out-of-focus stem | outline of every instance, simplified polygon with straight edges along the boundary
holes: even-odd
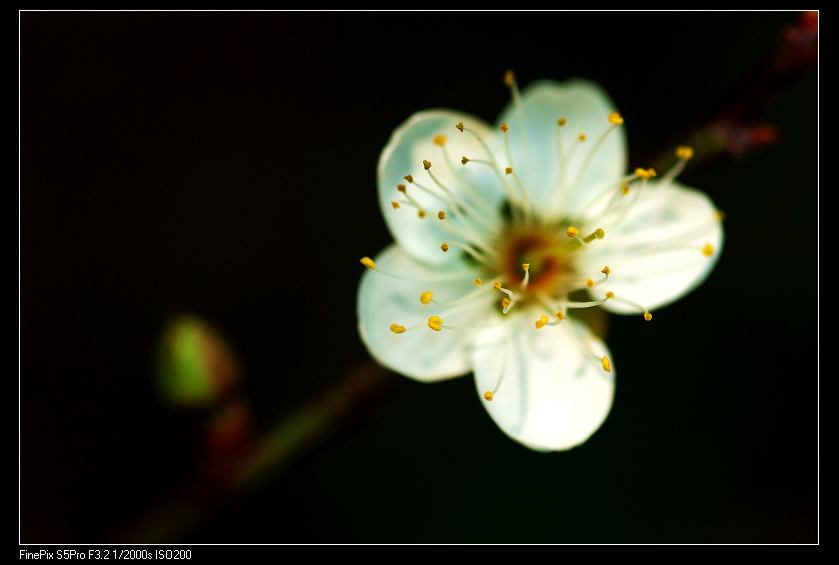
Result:
[[[170,543],[181,539],[198,525],[235,498],[271,478],[344,427],[349,420],[379,398],[384,391],[397,381],[390,372],[371,360],[366,360],[350,371],[334,386],[270,428],[262,435],[224,460],[211,461],[182,487],[169,495],[122,532],[115,536],[115,543]]]

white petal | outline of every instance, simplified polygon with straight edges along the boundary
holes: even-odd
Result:
[[[376,271],[365,270],[360,283],[357,310],[360,336],[371,354],[379,363],[395,371],[422,381],[436,381],[461,375],[470,371],[472,364],[472,347],[477,331],[432,330],[427,325],[428,317],[435,315],[440,316],[446,324],[457,326],[480,324],[482,318],[488,314],[492,293],[488,288],[484,300],[469,304],[457,311],[432,304],[425,305],[420,302],[420,295],[429,290],[434,291],[434,298],[449,301],[463,296],[478,289],[473,282],[477,275],[463,262],[454,262],[447,266],[430,267],[417,262],[396,245],[391,245],[375,257]],[[418,325],[417,329],[400,334],[393,333],[390,328],[393,323],[408,328]],[[393,273],[406,280],[398,280],[382,273]]]
[[[471,159],[487,159],[484,149],[472,134],[460,131],[455,127],[462,121],[466,127],[476,131],[489,143],[497,142],[484,122],[468,114],[449,110],[430,110],[417,113],[396,129],[380,157],[378,168],[378,188],[380,205],[387,224],[396,241],[412,256],[429,263],[440,264],[455,260],[463,253],[455,248],[448,253],[441,253],[440,245],[453,236],[444,230],[436,216],[441,209],[451,215],[451,208],[445,200],[445,193],[438,187],[423,166],[424,159],[432,163],[431,174],[461,201],[468,200],[468,190],[480,191],[482,205],[494,210],[498,209],[503,193],[498,176],[488,166],[477,163],[462,164],[461,159],[465,156]],[[396,189],[399,184],[405,185],[410,196],[429,212],[424,219],[419,219],[416,209],[404,205],[394,211],[391,202],[404,200],[405,196]],[[433,140],[440,133],[448,138],[443,146],[436,145]],[[420,189],[419,184],[444,197],[437,198]],[[413,176],[414,184],[409,183],[403,178],[409,174]]]
[[[609,355],[605,345],[582,324],[569,319],[557,326],[538,329],[521,318],[514,323],[518,328],[503,327],[487,330],[478,337],[475,350],[475,374],[477,390],[487,411],[506,434],[529,447],[539,450],[564,450],[581,444],[598,429],[610,411],[614,390],[614,364],[610,373],[605,372],[598,358]],[[493,390],[502,371],[504,376],[498,391],[491,402],[483,399],[484,392]]]
[[[604,226],[606,238],[592,243],[581,256],[590,271],[599,270],[608,265],[611,271],[607,285],[603,285],[600,296],[607,291],[613,291],[616,296],[631,300],[651,310],[673,302],[691,291],[705,280],[715,265],[722,250],[724,236],[721,222],[716,217],[716,208],[708,196],[702,192],[673,183],[667,186],[651,182],[642,189],[638,199],[616,227]],[[608,300],[603,307],[615,313],[639,313],[639,309],[618,300]],[[707,243],[715,250],[711,257],[704,255],[702,251]],[[633,198],[631,193],[623,198]]]
[[[498,120],[507,123],[514,171],[524,182],[535,208],[572,216],[598,192],[616,183],[627,168],[626,138],[623,124],[611,131],[588,162],[588,157],[601,135],[611,127],[607,117],[615,110],[615,106],[603,89],[595,83],[580,78],[560,83],[539,80],[523,90],[521,109],[511,102]],[[573,155],[562,172],[560,164],[560,154],[557,138],[557,118],[567,118],[567,124],[561,128],[562,147],[564,156]],[[579,144],[578,137],[580,133],[585,133],[587,140]]]

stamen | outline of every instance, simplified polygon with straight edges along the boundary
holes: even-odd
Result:
[[[661,182],[668,183],[682,172],[688,160],[692,158],[693,154],[693,149],[688,146],[680,146],[676,148],[675,154],[678,159],[676,163],[667,173],[663,178]]]
[[[535,325],[537,329],[540,329],[549,323],[549,319],[547,315],[542,315],[539,320],[536,321]]]
[[[420,297],[420,302],[425,305],[428,305],[431,301],[433,296],[433,292],[432,291],[429,291],[422,293]]]
[[[444,145],[448,137],[442,134],[439,134],[433,138],[433,142],[435,145],[442,146]]]
[[[516,194],[510,187],[501,173],[501,169],[495,157],[490,149],[476,131],[468,128],[463,129],[462,121],[457,127],[462,131],[466,131],[473,135],[482,147],[490,160],[489,162],[484,161],[482,162],[489,165],[498,177],[510,203],[513,213],[517,215],[517,208],[521,206]],[[479,162],[477,159],[472,161]]]
[[[481,278],[477,278],[476,280],[475,278],[474,284],[477,286],[481,286],[483,283]]]
[[[515,175],[513,175],[518,185],[521,195],[521,199],[520,203],[523,210],[525,223],[530,224],[530,218],[531,206],[529,201],[528,192],[519,178]],[[509,137],[507,133],[509,129],[506,122],[501,125],[501,130],[504,134],[505,146],[505,152],[509,166],[505,167],[505,175],[509,175],[513,174],[513,162],[510,147]]]
[[[432,316],[428,318],[428,327],[435,331],[442,331],[442,326],[443,320],[437,316]]]
[[[603,229],[598,228],[590,235],[583,238],[583,242],[587,244],[596,239],[602,239],[605,237],[605,233]]]
[[[444,220],[446,216],[445,211],[439,211],[437,215],[440,220]]]
[[[713,246],[709,243],[706,243],[702,250],[703,255],[707,256],[708,257],[712,257],[714,254],[715,250]]]
[[[519,110],[521,107],[521,100],[520,95],[515,76],[512,70],[508,70],[505,72],[504,81],[505,85],[511,89],[511,94],[515,105]]]
[[[443,243],[440,247],[442,251],[447,252],[451,246],[459,247],[468,253],[479,262],[484,263],[488,260],[486,255],[482,251],[462,242],[449,240],[448,242]]]
[[[566,234],[569,238],[574,238],[578,236],[579,235],[579,231],[576,227],[570,226],[567,231]]]
[[[365,256],[360,260],[361,264],[368,268],[368,269],[375,270],[376,268],[375,262],[371,259],[370,258]]]
[[[392,324],[390,327],[391,331],[396,334],[400,334],[405,332],[406,330],[404,326],[401,326],[396,324]]]
[[[490,231],[496,227],[493,218],[486,213],[479,211],[461,199],[458,199],[451,190],[440,182],[430,169],[432,164],[429,161],[423,160],[424,166],[429,176],[437,187],[444,193],[447,199],[442,197],[430,189],[418,183],[415,183],[417,187],[429,194],[442,201],[451,207],[453,213],[457,213],[463,225],[461,227],[465,229],[473,226],[467,226],[467,221],[480,223],[483,227]],[[472,194],[467,189],[467,194]],[[478,233],[471,230],[473,234]],[[486,243],[481,240],[481,244]],[[466,182],[464,186],[469,185]],[[474,235],[471,239],[475,239]],[[494,210],[492,215],[495,215]]]
[[[524,268],[525,274],[521,287],[523,289],[527,287],[529,280],[529,270],[530,264],[526,263],[522,265],[523,270]]]
[[[611,365],[610,361],[608,357],[604,356],[603,358],[602,356],[601,362],[603,369],[607,372],[611,372]]]
[[[556,326],[560,324],[560,323],[564,321],[565,317],[562,311],[557,311],[555,314],[556,320],[552,321],[547,324],[549,326]]]
[[[635,302],[630,300],[623,297],[616,297],[613,293],[609,292],[607,295],[607,299],[614,299],[632,306],[643,312],[645,320],[650,321],[652,318],[652,314],[643,306]]]
[[[502,361],[501,369],[493,391],[486,391],[484,394],[484,398],[488,401],[492,401],[495,395],[498,391],[503,381],[506,369],[507,359],[509,352],[509,348],[510,346],[508,342],[504,342],[504,355]]]
[[[420,218],[424,218],[426,214],[425,210],[423,208],[411,195],[407,193],[407,187],[402,184],[397,184],[397,190],[405,195],[409,202],[402,202],[412,206],[418,210],[418,215]],[[396,207],[395,205],[393,209],[398,209],[398,202]]]

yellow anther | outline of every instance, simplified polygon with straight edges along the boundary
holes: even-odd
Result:
[[[607,266],[605,266],[604,269],[601,270],[601,274],[602,273],[606,275],[609,275],[611,272],[610,268]]]
[[[501,289],[502,285],[502,283],[500,282],[495,282],[493,285],[493,289],[496,290],[497,290]]]
[[[652,168],[651,168],[647,170],[647,174],[649,175],[649,178],[653,178],[657,176],[657,175],[656,171]]]
[[[406,186],[403,184],[398,184],[397,187],[397,189],[399,192],[406,193]]]
[[[423,160],[423,165],[425,170],[427,170],[431,168],[431,163],[428,161],[427,160]]]
[[[469,163],[469,159],[465,156],[463,156],[461,160],[461,162],[464,166],[468,161]]]
[[[605,356],[601,358],[601,362],[603,369],[607,372],[611,372],[611,364],[609,358]]]
[[[511,302],[509,298],[506,297],[502,299],[501,304],[503,308],[507,308],[510,304]]]
[[[609,291],[609,292],[606,293],[606,299],[613,299],[615,295],[614,292]]]
[[[398,334],[404,333],[406,330],[404,326],[402,326],[395,324],[390,325],[390,329],[393,333]]]
[[[372,270],[375,270],[376,266],[373,260],[368,257],[363,257],[360,261],[362,265]]]
[[[420,297],[420,300],[422,304],[427,305],[431,302],[433,296],[433,292],[432,291],[429,291],[422,293]]]
[[[443,323],[442,319],[436,316],[431,316],[428,320],[428,327],[435,331],[441,331],[442,327],[441,324]]]
[[[715,210],[714,215],[715,220],[722,222],[725,218],[725,213],[721,210]]]
[[[477,278],[476,280],[475,278],[474,284],[477,286],[481,286],[483,283],[481,278]]]
[[[648,179],[651,177],[650,176],[647,170],[641,168],[637,168],[635,171],[635,175],[640,178],[644,179]]]
[[[523,270],[527,271],[529,269],[530,265],[530,263],[523,263],[522,266]]]
[[[493,399],[493,395],[491,391],[486,391],[483,396],[488,401],[492,401]]]
[[[502,132],[506,133],[508,130],[509,129],[506,122],[501,124],[500,129]]]
[[[441,245],[441,249],[443,252],[447,252],[449,249],[449,248],[448,244],[444,243]]]
[[[567,119],[563,117],[561,117],[557,119],[557,125],[561,126],[565,126],[567,123]]]
[[[413,183],[413,178],[411,174],[409,174],[403,177],[404,181],[405,180],[409,183]]]
[[[573,238],[579,235],[579,231],[576,227],[570,226],[567,231],[566,234],[569,238]]]
[[[564,320],[564,315],[561,311],[557,311],[555,315],[558,320]]]
[[[462,132],[464,131],[464,127],[463,122],[459,122],[456,126],[457,129]]]
[[[435,145],[442,146],[444,145],[448,137],[442,134],[438,134],[438,135],[434,137],[433,142]]]
[[[652,318],[652,314],[648,312],[645,312],[644,314],[644,318],[646,321],[650,321]]]
[[[578,137],[578,140],[581,142],[585,142],[587,138],[586,134],[584,133],[580,133]]]
[[[705,256],[709,257],[713,256],[714,252],[715,252],[714,248],[710,243],[706,243],[702,250],[702,252]]]
[[[418,213],[418,217],[421,218],[425,218],[426,214],[427,213],[423,210],[419,210]]]
[[[505,73],[504,78],[504,82],[505,86],[510,87],[513,85],[515,79],[514,74],[512,70],[507,70]]]
[[[594,283],[593,279],[590,278],[586,280],[586,286],[590,288],[594,287]]]
[[[693,149],[689,146],[678,146],[675,153],[678,158],[687,160],[692,158],[693,154]]]
[[[443,220],[444,220],[446,216],[445,211],[439,211],[437,215],[438,219]]]
[[[547,324],[549,320],[548,316],[544,315],[534,323],[537,329],[541,329],[543,327]]]
[[[621,188],[621,190],[622,194],[626,195],[627,194],[630,192],[630,188],[628,184],[624,184]]]
[[[400,208],[400,204],[398,202],[392,201],[391,202],[393,209],[398,209]]]
[[[508,175],[512,174],[513,170],[512,167],[506,167],[505,170],[505,174]]]
[[[617,112],[611,112],[608,116],[608,120],[611,124],[616,125],[624,124],[623,123],[624,121],[621,115]]]

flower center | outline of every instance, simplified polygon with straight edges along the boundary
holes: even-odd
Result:
[[[561,293],[575,273],[572,248],[568,243],[568,237],[563,242],[558,235],[562,233],[560,229],[535,225],[526,227],[510,225],[501,236],[497,249],[500,249],[498,271],[502,279],[508,281],[522,281],[519,286],[520,300],[525,301],[539,294],[556,296]],[[524,286],[522,264],[528,264],[528,282]]]

